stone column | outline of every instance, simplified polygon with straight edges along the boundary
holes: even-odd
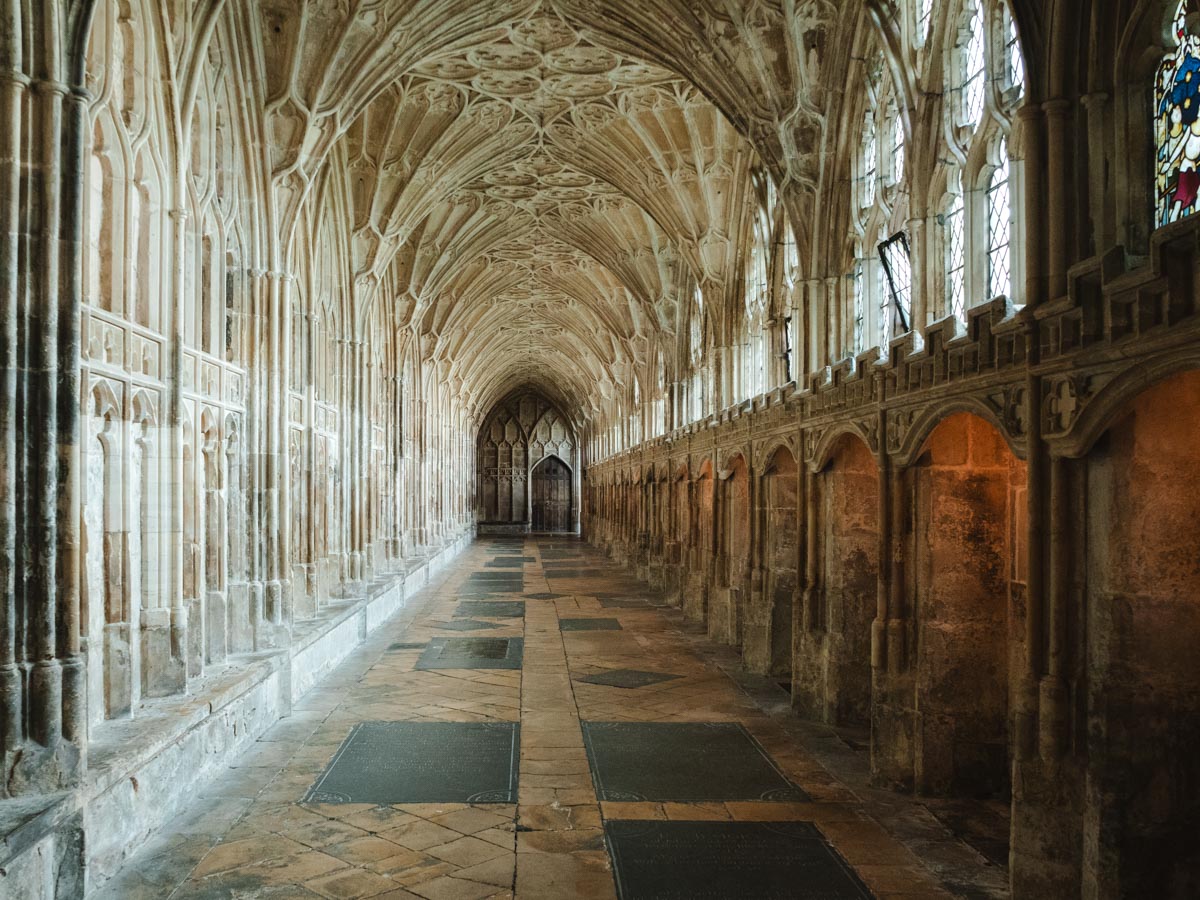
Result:
[[[74,745],[79,756],[79,773],[86,767],[87,724],[86,671],[81,648],[81,555],[80,368],[81,353],[80,310],[82,299],[84,145],[88,129],[88,94],[77,86],[66,96],[63,191],[63,230],[59,241],[66,261],[59,303],[59,357],[61,361],[58,381],[59,453],[58,548],[57,653],[62,665],[62,736]]]
[[[28,199],[40,207],[36,219],[40,221],[39,233],[28,236],[31,258],[27,272],[25,387],[24,541],[26,640],[28,671],[28,707],[29,737],[44,747],[54,747],[61,739],[61,665],[57,657],[56,571],[57,567],[58,440],[57,399],[60,268],[61,188],[64,85],[40,80],[31,86],[37,129],[30,144],[40,176],[41,191]]]
[[[6,759],[19,748],[24,739],[23,693],[16,652],[17,618],[17,536],[18,436],[17,388],[19,298],[21,293],[18,272],[21,221],[20,210],[22,120],[21,107],[27,81],[19,71],[0,72],[0,478],[3,489],[0,493],[0,759]]]
[[[1025,276],[1024,299],[1027,304],[1036,304],[1043,297],[1045,290],[1043,260],[1046,242],[1044,231],[1046,225],[1042,207],[1044,201],[1042,111],[1037,105],[1029,103],[1021,107],[1017,113],[1024,159],[1023,173],[1025,214],[1022,220],[1024,231],[1024,264]]]
[[[1057,99],[1042,104],[1046,117],[1046,155],[1047,165],[1045,189],[1048,218],[1044,230],[1048,253],[1048,299],[1053,300],[1067,296],[1067,271],[1071,260],[1070,241],[1072,230],[1070,216],[1075,204],[1068,200],[1068,189],[1073,186],[1068,183],[1067,158],[1072,146],[1071,136],[1068,132],[1068,118],[1071,107],[1069,100]]]
[[[289,639],[292,610],[290,575],[290,509],[287,394],[290,381],[289,368],[291,360],[289,323],[291,310],[290,293],[295,279],[288,274],[275,271],[270,276],[271,317],[270,338],[272,376],[268,402],[269,434],[267,469],[267,480],[269,503],[265,611],[275,633],[274,640],[281,644]]]

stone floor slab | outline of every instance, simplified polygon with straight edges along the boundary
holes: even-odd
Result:
[[[514,723],[368,722],[355,725],[331,762],[306,795],[307,802],[388,804],[405,803],[515,803],[521,727]]]
[[[523,654],[523,638],[462,637],[458,638],[433,638],[415,665],[416,670],[449,669],[521,669]]]
[[[583,734],[598,798],[611,801],[806,800],[804,792],[789,781],[742,725],[731,723],[591,722],[582,722]]]
[[[605,836],[613,862],[614,874],[619,900],[675,900],[679,898],[754,898],[758,900],[793,900],[810,897],[822,900],[869,900],[872,896],[850,866],[831,849],[810,822],[770,823],[620,820],[605,822]]]

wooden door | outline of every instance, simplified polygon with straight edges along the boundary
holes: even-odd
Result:
[[[562,532],[571,531],[571,511],[572,481],[571,470],[557,457],[549,456],[536,466],[532,476],[532,530],[537,531]]]

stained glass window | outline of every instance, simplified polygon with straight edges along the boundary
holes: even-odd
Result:
[[[1162,225],[1179,220],[1197,211],[1200,194],[1200,39],[1188,33],[1185,24],[1184,5],[1181,1],[1173,25],[1179,46],[1165,57],[1159,69],[1156,93],[1156,114],[1155,118],[1157,151],[1156,165],[1157,224]]]
[[[697,287],[694,294],[694,300],[690,326],[690,355],[693,366],[698,366],[701,360],[703,352],[703,298],[701,290]]]
[[[1011,261],[1010,254],[1011,232],[1011,215],[1009,169],[1006,142],[1001,139],[999,147],[999,163],[993,172],[987,193],[988,235],[988,285],[989,297],[1011,296]]]
[[[965,322],[965,239],[963,198],[961,194],[955,193],[945,215],[944,223],[947,254],[946,291],[948,308],[959,320]]]
[[[901,334],[908,331],[911,312],[911,263],[909,247],[905,234],[901,231],[880,244],[879,251],[882,264],[886,290],[881,291],[880,304],[880,321],[881,346],[885,345],[893,334]]]
[[[963,125],[973,126],[978,124],[981,120],[984,107],[986,82],[984,24],[979,0],[968,0],[967,37],[961,61],[962,69],[962,105]]]

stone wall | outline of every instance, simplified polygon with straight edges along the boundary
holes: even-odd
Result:
[[[871,771],[878,785],[927,795],[1012,798],[1012,881],[1018,896],[1115,896],[1157,890],[1155,896],[1188,897],[1200,872],[1189,837],[1195,820],[1195,756],[1194,649],[1200,617],[1195,603],[1200,516],[1195,499],[1200,318],[1190,286],[1200,273],[1195,224],[1158,236],[1148,265],[1107,279],[1094,291],[1079,291],[1038,317],[997,306],[973,311],[972,338],[942,345],[935,334],[893,345],[886,362],[869,357],[815,376],[589,465],[586,471],[585,536],[656,584],[712,637],[738,647],[749,670],[789,675],[796,714],[833,725],[871,725]],[[1153,307],[1177,311],[1137,334],[1127,333],[1116,311],[1149,296],[1172,298]],[[791,628],[790,659],[777,658],[769,631],[785,622]],[[1061,340],[1073,322],[1108,323],[1069,342]],[[995,352],[1000,344],[1039,349],[1034,354]],[[925,371],[941,376],[914,390]]]

